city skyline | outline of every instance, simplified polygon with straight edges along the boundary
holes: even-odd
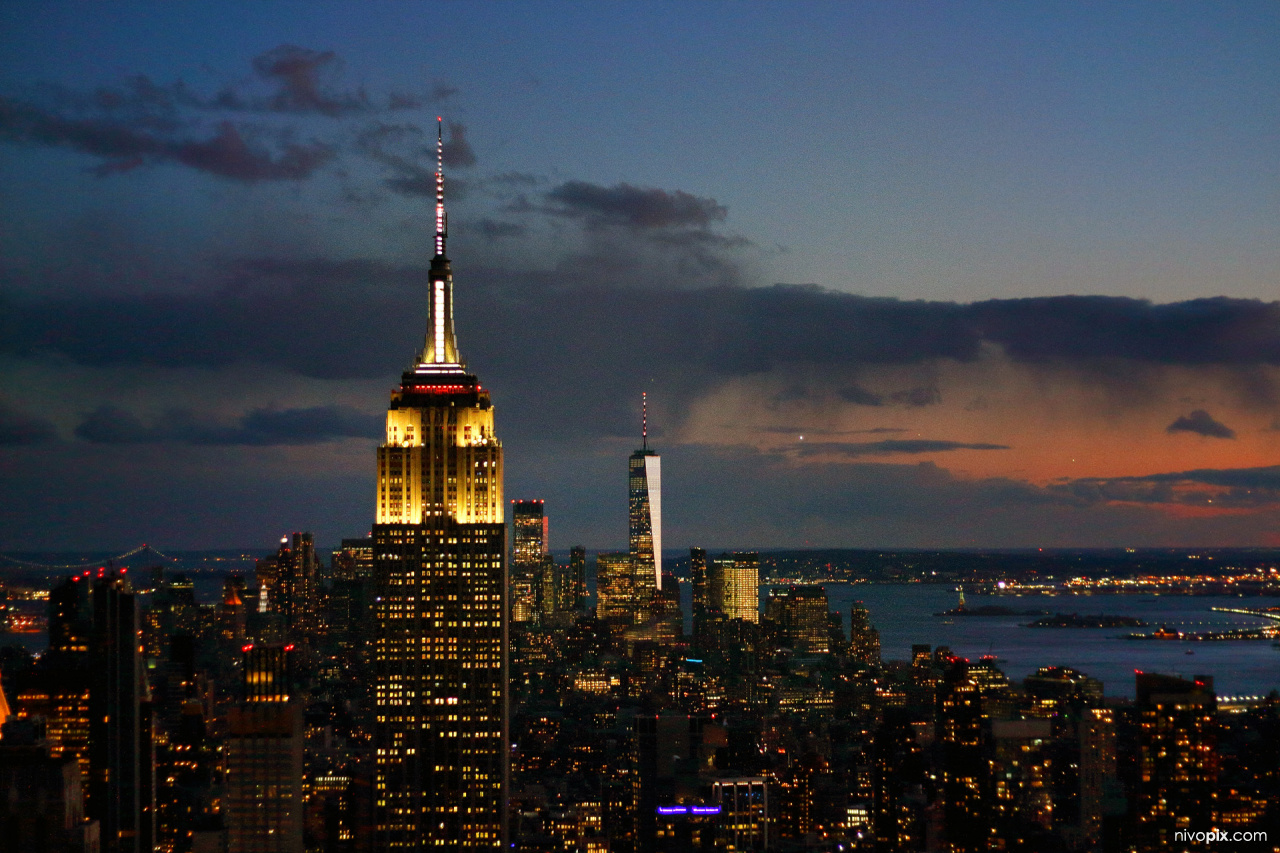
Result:
[[[1,294],[0,441],[8,498],[0,549],[243,547],[302,529],[328,543],[367,532],[368,457],[378,438],[386,379],[405,366],[399,342],[421,334],[430,257],[433,121],[444,116],[443,154],[457,181],[453,245],[470,270],[456,316],[502,409],[509,495],[545,500],[561,543],[617,550],[628,535],[617,461],[634,446],[635,392],[648,392],[666,465],[665,548],[1275,545],[1280,496],[1280,319],[1274,128],[1280,114],[1276,8],[1247,2],[1225,9],[1160,7],[987,10],[942,5],[756,6],[740,16],[715,5],[625,9],[624,20],[562,5],[381,9],[355,20],[340,7],[223,10],[7,5],[0,27]]]

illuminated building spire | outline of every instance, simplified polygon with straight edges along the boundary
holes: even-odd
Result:
[[[436,222],[435,245],[435,257],[445,259],[445,243],[447,235],[447,217],[444,207],[443,156],[442,118],[438,117],[437,165],[436,178]]]
[[[647,392],[642,392],[642,448],[647,450]]]
[[[462,363],[458,353],[454,329],[452,300],[453,290],[451,267],[445,252],[447,232],[447,215],[444,208],[443,153],[442,118],[438,117],[435,230],[435,243],[429,278],[431,289],[429,326],[423,349],[419,355],[416,373],[461,372]]]

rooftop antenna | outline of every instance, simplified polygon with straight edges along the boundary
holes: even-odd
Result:
[[[445,257],[445,239],[447,235],[447,220],[444,208],[442,116],[438,115],[437,167],[436,176],[436,220],[435,251],[437,257]]]
[[[647,392],[642,392],[642,449],[647,450]]]

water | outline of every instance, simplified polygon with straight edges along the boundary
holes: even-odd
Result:
[[[1106,695],[1134,697],[1134,670],[1183,676],[1212,675],[1217,695],[1260,695],[1280,687],[1280,650],[1269,641],[1134,641],[1119,638],[1130,631],[1150,631],[1162,624],[1173,630],[1200,631],[1238,627],[1255,628],[1268,624],[1263,620],[1236,614],[1210,612],[1211,607],[1259,608],[1277,604],[1274,598],[1219,596],[1117,595],[1093,596],[967,596],[968,607],[996,604],[1014,609],[1087,614],[1105,613],[1134,616],[1148,622],[1150,628],[1036,629],[1021,627],[1035,616],[937,618],[933,614],[955,607],[958,595],[950,585],[891,585],[826,583],[830,607],[842,614],[847,631],[851,602],[862,600],[881,635],[883,659],[908,660],[912,643],[949,646],[954,654],[975,660],[984,654],[995,654],[1008,678],[1018,681],[1045,665],[1069,666],[1103,681]]]

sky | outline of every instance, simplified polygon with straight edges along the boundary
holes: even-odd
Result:
[[[663,456],[664,541],[671,548],[868,548],[1280,546],[1280,8],[1275,3],[303,3],[6,3],[0,5],[0,542],[3,550],[268,547],[285,531],[311,530],[322,544],[366,534],[373,518],[375,453],[390,392],[424,336],[437,116],[442,118],[459,349],[494,398],[509,499],[545,499],[554,549],[625,547],[627,457],[639,442],[641,392],[648,394],[650,442]]]

